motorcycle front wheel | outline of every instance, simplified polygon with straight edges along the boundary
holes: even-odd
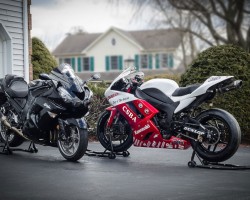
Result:
[[[201,158],[205,161],[212,162],[221,162],[226,160],[233,156],[237,150],[241,141],[241,132],[240,127],[236,119],[228,112],[221,109],[211,109],[200,113],[196,118],[197,122],[198,121],[212,133],[210,138],[206,139],[202,142],[191,141],[191,144],[194,149],[196,148],[196,151]]]
[[[133,137],[131,128],[126,120],[121,116],[120,116],[118,121],[116,121],[116,124],[112,124],[111,128],[107,128],[107,123],[110,115],[110,111],[104,111],[100,116],[98,120],[96,133],[99,140],[103,147],[108,150],[111,151],[111,145],[112,143],[114,153],[115,152],[122,152],[126,151],[130,148],[133,143]]]
[[[79,128],[79,127],[72,125],[65,127],[66,136],[61,137],[63,138],[58,139],[58,147],[61,154],[64,158],[70,161],[72,161],[74,162],[82,158],[85,153],[87,149],[88,143],[88,134],[87,130]]]

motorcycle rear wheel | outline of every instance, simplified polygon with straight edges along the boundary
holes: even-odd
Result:
[[[212,162],[222,162],[228,159],[234,155],[238,148],[241,141],[241,132],[240,127],[237,121],[231,114],[224,110],[220,109],[210,109],[199,114],[196,118],[203,126],[208,127],[212,131],[213,135],[209,142],[205,140],[201,144],[191,140],[191,144],[194,149],[196,145],[196,151],[201,158],[205,161]]]
[[[69,136],[63,139],[65,140],[59,139],[58,140],[58,147],[60,152],[63,157],[69,161],[75,162],[83,157],[87,149],[88,143],[88,134],[87,130],[83,129],[80,129],[79,127],[72,125],[64,129],[68,132],[66,133]]]
[[[16,134],[11,132],[9,133],[7,133],[7,132],[2,126],[0,122],[0,141],[3,141],[1,142],[6,143],[7,138],[7,134],[9,134],[8,142],[10,147],[17,147],[21,145],[24,141],[24,140],[25,139],[20,136]]]
[[[108,150],[111,151],[111,147],[110,138],[112,143],[114,153],[115,152],[122,152],[126,151],[130,148],[133,143],[133,136],[132,131],[127,121],[121,116],[117,123],[118,124],[119,122],[120,128],[122,125],[124,129],[125,126],[125,130],[123,130],[123,133],[119,132],[118,130],[114,131],[114,129],[112,133],[107,128],[107,123],[110,115],[110,111],[104,111],[100,116],[98,120],[96,133],[99,140],[103,147]],[[118,129],[121,130],[121,129],[122,128]]]

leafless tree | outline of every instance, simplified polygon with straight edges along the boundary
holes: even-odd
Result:
[[[187,32],[211,46],[221,44],[235,44],[240,46],[249,52],[250,50],[250,0],[144,0],[131,0],[131,3],[135,4],[139,10],[143,10],[146,5],[150,6],[161,14],[171,26],[178,26],[183,32]],[[183,15],[186,15],[185,20],[183,20]],[[182,24],[176,24],[177,21]],[[179,15],[175,13],[182,13]]]

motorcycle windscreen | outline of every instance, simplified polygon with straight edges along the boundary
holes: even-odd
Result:
[[[70,65],[66,63],[63,63],[57,68],[64,77],[65,81],[69,84],[66,84],[64,85],[65,89],[69,90],[69,92],[73,92],[75,94],[80,94],[84,95],[84,91],[83,84],[82,80],[77,76],[76,76],[74,71]]]

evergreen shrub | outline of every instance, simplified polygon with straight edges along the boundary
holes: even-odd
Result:
[[[38,79],[39,74],[44,73],[49,73],[53,68],[57,66],[57,62],[56,61],[47,48],[41,40],[35,37],[33,37],[32,40],[32,55],[31,60],[33,67],[33,79]]]

